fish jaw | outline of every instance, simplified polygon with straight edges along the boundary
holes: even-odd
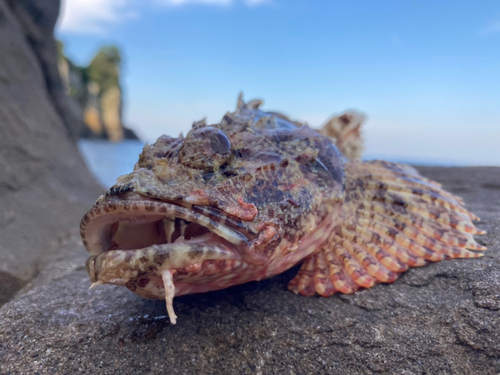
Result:
[[[294,243],[283,239],[270,257],[263,263],[247,255],[262,236],[258,234],[252,242],[244,234],[181,206],[148,200],[114,200],[101,201],[86,214],[81,224],[81,233],[85,244],[91,255],[86,264],[93,287],[103,284],[112,284],[125,286],[143,297],[165,299],[172,322],[176,321],[172,305],[172,298],[180,295],[213,291],[274,276],[293,266],[316,249],[326,238],[333,223],[329,218],[316,227],[314,217],[309,221],[310,233]],[[269,226],[261,225],[263,236],[269,236]]]
[[[313,217],[303,225],[310,228],[308,234],[294,241],[282,239],[271,256],[263,261],[254,255],[249,256],[255,247],[261,244],[264,238],[274,236],[276,231],[273,226],[261,225],[261,233],[250,240],[244,234],[183,207],[163,202],[156,202],[145,199],[133,201],[115,199],[97,203],[83,218],[81,224],[81,235],[84,243],[91,255],[86,264],[91,281],[100,284],[108,283],[128,286],[130,281],[146,275],[161,278],[161,272],[166,269],[175,269],[179,275],[189,274],[195,284],[197,279],[206,279],[208,287],[198,287],[193,289],[218,289],[217,273],[232,283],[223,282],[224,287],[273,276],[291,267],[314,251],[326,238],[331,227],[334,215],[330,215],[318,225]],[[178,292],[186,295],[186,290],[191,288],[183,288]],[[249,271],[239,275],[245,269]],[[186,277],[180,279],[187,281]]]
[[[85,215],[81,223],[81,234],[84,243],[91,255],[85,264],[94,287],[103,284],[123,285],[134,291],[150,281],[162,289],[163,294],[153,293],[137,293],[147,297],[165,298],[167,302],[167,309],[173,324],[177,320],[171,303],[176,293],[173,275],[196,272],[208,261],[237,261],[242,263],[244,257],[251,253],[250,242],[244,235],[220,223],[214,221],[187,208],[173,204],[145,199],[129,200],[113,198],[99,202]]]

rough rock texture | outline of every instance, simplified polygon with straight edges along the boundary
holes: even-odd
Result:
[[[65,126],[70,137],[74,140],[78,139],[85,125],[84,125],[81,111],[77,104],[68,96],[66,88],[59,73],[58,64],[58,58],[56,42],[53,36],[54,27],[59,14],[60,4],[60,0],[7,0],[13,14],[22,28],[25,40],[28,44],[38,61],[43,74],[50,100]]]
[[[499,374],[500,365],[500,168],[429,168],[419,168],[423,174],[444,183],[445,188],[462,196],[471,210],[483,219],[479,227],[490,232],[477,240],[490,248],[483,258],[447,261],[408,271],[394,284],[382,285],[350,295],[334,296],[330,298],[307,298],[291,294],[285,288],[296,269],[269,280],[251,283],[216,292],[180,297],[173,300],[179,323],[175,326],[170,325],[163,301],[145,300],[120,287],[104,285],[88,291],[89,281],[83,266],[86,255],[76,233],[59,240],[53,247],[73,250],[65,255],[57,255],[36,280],[24,289],[25,293],[3,307],[0,314],[0,373],[45,373],[170,374],[235,374],[308,374]]]
[[[55,0],[40,1],[28,0],[0,0],[0,194],[0,305],[10,299],[17,289],[34,277],[43,263],[37,260],[43,247],[62,229],[76,226],[82,214],[101,190],[90,175],[70,137],[75,135],[76,130],[71,119],[71,109],[65,108],[59,88],[63,86],[57,73],[57,57],[52,32],[58,11],[59,2]]]

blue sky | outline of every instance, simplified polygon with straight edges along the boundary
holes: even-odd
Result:
[[[368,156],[455,163],[500,165],[500,1],[414,1],[254,0],[67,0],[63,4],[63,16],[58,24],[57,35],[65,44],[67,54],[77,63],[86,65],[101,45],[114,44],[121,46],[124,56],[125,121],[146,140],[153,141],[161,134],[177,135],[188,130],[192,122],[207,116],[209,122],[218,122],[225,112],[234,109],[237,93],[243,91],[246,99],[263,98],[267,109],[280,111],[317,127],[331,115],[349,109],[357,109],[369,117],[364,130]]]

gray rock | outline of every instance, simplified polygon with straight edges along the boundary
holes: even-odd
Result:
[[[27,43],[35,55],[43,74],[50,99],[54,107],[65,126],[67,133],[73,140],[77,140],[85,127],[83,120],[83,112],[75,102],[69,97],[67,93],[58,69],[58,59],[56,43],[53,34],[55,24],[59,14],[60,4],[60,0],[7,0],[12,13],[22,27],[26,43]]]
[[[24,373],[181,374],[232,374],[237,373],[256,374],[499,374],[500,368],[500,168],[420,168],[424,174],[443,183],[445,188],[463,196],[469,208],[483,219],[479,226],[489,232],[478,240],[490,248],[483,258],[445,261],[409,271],[393,284],[382,285],[350,295],[336,295],[330,298],[307,298],[291,294],[285,287],[297,269],[261,282],[254,282],[220,291],[176,298],[174,304],[178,318],[177,326],[170,325],[163,301],[141,299],[124,288],[108,285],[88,290],[90,283],[82,265],[86,257],[76,232],[53,245],[63,249],[33,283],[24,289],[25,293],[5,305],[0,311],[0,373]]]
[[[57,74],[55,44],[52,33],[58,11],[59,1],[55,0],[38,1],[26,0],[12,1],[0,0],[0,210],[0,305],[37,274],[44,264],[43,252],[46,245],[60,230],[75,227],[85,210],[102,190],[92,178],[69,135],[73,134],[71,118],[62,114],[64,92],[60,91],[60,79]]]

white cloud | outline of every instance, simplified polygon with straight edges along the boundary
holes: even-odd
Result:
[[[213,6],[227,6],[239,2],[251,7],[267,4],[272,0],[63,0],[62,3],[61,15],[58,21],[58,29],[63,32],[81,34],[101,34],[106,33],[111,26],[118,24],[137,15],[136,11],[139,7],[160,5],[175,6],[181,6],[191,4],[197,4]]]
[[[249,6],[256,6],[266,4],[271,2],[268,0],[244,0],[244,3],[248,5]]]
[[[226,6],[234,3],[241,2],[251,7],[265,4],[270,2],[270,0],[158,0],[159,3],[168,5],[173,6],[178,6],[190,4],[202,4],[207,5]]]
[[[482,36],[489,35],[495,33],[500,33],[500,21],[496,21],[491,23],[482,29],[480,31],[480,35],[484,35]]]
[[[135,15],[132,9],[132,4],[133,0],[64,0],[62,3],[61,15],[58,22],[58,28],[63,32],[83,34],[104,34],[110,25],[117,24]]]
[[[179,6],[187,4],[196,4],[217,5],[228,5],[233,2],[231,1],[233,0],[163,0],[160,2],[167,5],[178,6]]]

